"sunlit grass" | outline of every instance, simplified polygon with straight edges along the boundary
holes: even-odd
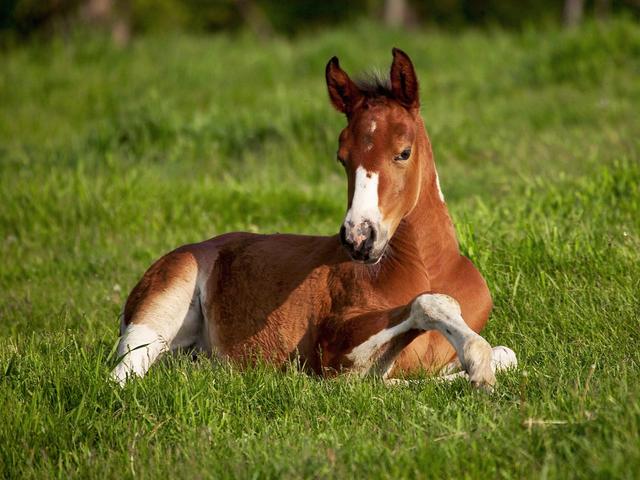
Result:
[[[116,49],[95,38],[81,38],[4,53],[0,63],[0,440],[0,467],[4,476],[209,477],[505,477],[637,477],[640,471],[639,297],[640,287],[640,115],[640,26],[620,21],[574,31],[515,34],[392,32],[367,23],[296,40],[259,44],[247,36],[138,38],[127,50]],[[264,366],[243,373],[202,359],[172,358],[154,367],[147,378],[118,391],[104,380],[113,364],[119,312],[127,293],[151,261],[174,247],[232,230],[334,234],[345,208],[345,183],[335,159],[336,138],[344,120],[330,108],[323,82],[324,64],[335,53],[347,71],[389,67],[391,46],[400,46],[412,56],[420,73],[423,113],[432,139],[445,196],[455,218],[462,249],[482,269],[494,296],[495,310],[485,334],[491,343],[509,345],[519,354],[521,370],[504,375],[494,396],[481,395],[462,382],[389,389],[374,381],[319,380],[294,371],[283,373]]]

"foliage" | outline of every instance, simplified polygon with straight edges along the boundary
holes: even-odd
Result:
[[[290,41],[259,42],[246,35],[140,37],[123,50],[100,38],[80,36],[8,51],[0,64],[0,363],[0,475],[7,477],[286,477],[328,477],[637,478],[640,472],[639,296],[640,286],[640,207],[638,25],[624,20],[570,32],[480,33],[391,32],[368,22]],[[442,186],[455,219],[462,247],[487,277],[496,304],[486,333],[489,342],[511,346],[520,357],[521,369],[501,376],[497,393],[483,396],[461,382],[445,385],[428,380],[410,387],[389,388],[374,380],[320,381],[294,370],[284,373],[262,366],[243,372],[202,359],[171,358],[152,369],[149,376],[120,390],[105,382],[113,361],[119,313],[126,294],[153,259],[176,246],[234,229],[335,234],[345,207],[345,182],[335,158],[336,137],[345,120],[329,107],[322,74],[326,60],[336,53],[349,73],[375,66],[387,70],[393,44],[411,53],[420,76],[424,115],[435,150]]]
[[[504,28],[519,28],[560,22],[563,2],[556,0],[523,0],[516,2],[509,0],[409,0],[409,25],[436,25],[441,28],[458,28],[471,25],[482,26],[500,26]],[[114,16],[125,18],[135,32],[162,32],[180,30],[191,32],[234,31],[244,26],[246,21],[237,0],[105,0],[113,4]],[[347,2],[340,0],[298,0],[294,2],[284,2],[280,0],[248,0],[265,13],[265,18],[276,32],[287,35],[305,33],[323,27],[342,25],[357,19],[379,20],[383,15],[385,0],[351,0]],[[0,3],[0,40],[27,38],[35,34],[56,32],[65,34],[87,21],[86,7],[90,0],[6,0]],[[640,13],[640,6],[632,0],[585,1],[587,16],[624,13],[638,17]],[[598,4],[602,11],[598,14]]]

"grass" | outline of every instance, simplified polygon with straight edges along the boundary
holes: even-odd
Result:
[[[640,475],[640,298],[640,81],[640,25],[616,19],[567,32],[486,33],[394,32],[367,23],[292,40],[259,43],[247,36],[137,38],[127,50],[115,49],[99,38],[80,36],[0,54],[0,471],[4,477],[235,477],[636,478]],[[293,370],[283,374],[265,366],[244,372],[176,356],[154,367],[147,377],[120,390],[105,382],[113,363],[119,311],[129,290],[152,260],[176,246],[232,230],[334,234],[345,209],[345,182],[334,158],[337,135],[345,120],[330,109],[323,82],[323,65],[335,53],[349,72],[389,65],[394,44],[410,52],[420,73],[424,115],[434,146],[443,187],[464,250],[481,269],[494,293],[495,309],[485,334],[490,343],[511,346],[520,357],[520,370],[499,376],[500,386],[491,397],[471,390],[464,382],[388,388],[373,380],[318,380]]]

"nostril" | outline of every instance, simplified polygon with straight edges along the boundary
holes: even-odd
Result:
[[[370,253],[373,248],[373,247],[375,240],[375,231],[371,230],[365,242],[364,243],[363,250],[368,253]]]

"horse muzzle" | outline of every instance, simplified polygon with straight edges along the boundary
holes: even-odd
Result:
[[[384,251],[387,242],[381,238],[379,227],[375,226],[370,222],[366,220],[358,224],[354,224],[348,220],[340,227],[340,239],[343,246],[347,251],[352,260],[357,262],[371,264],[379,261]]]

